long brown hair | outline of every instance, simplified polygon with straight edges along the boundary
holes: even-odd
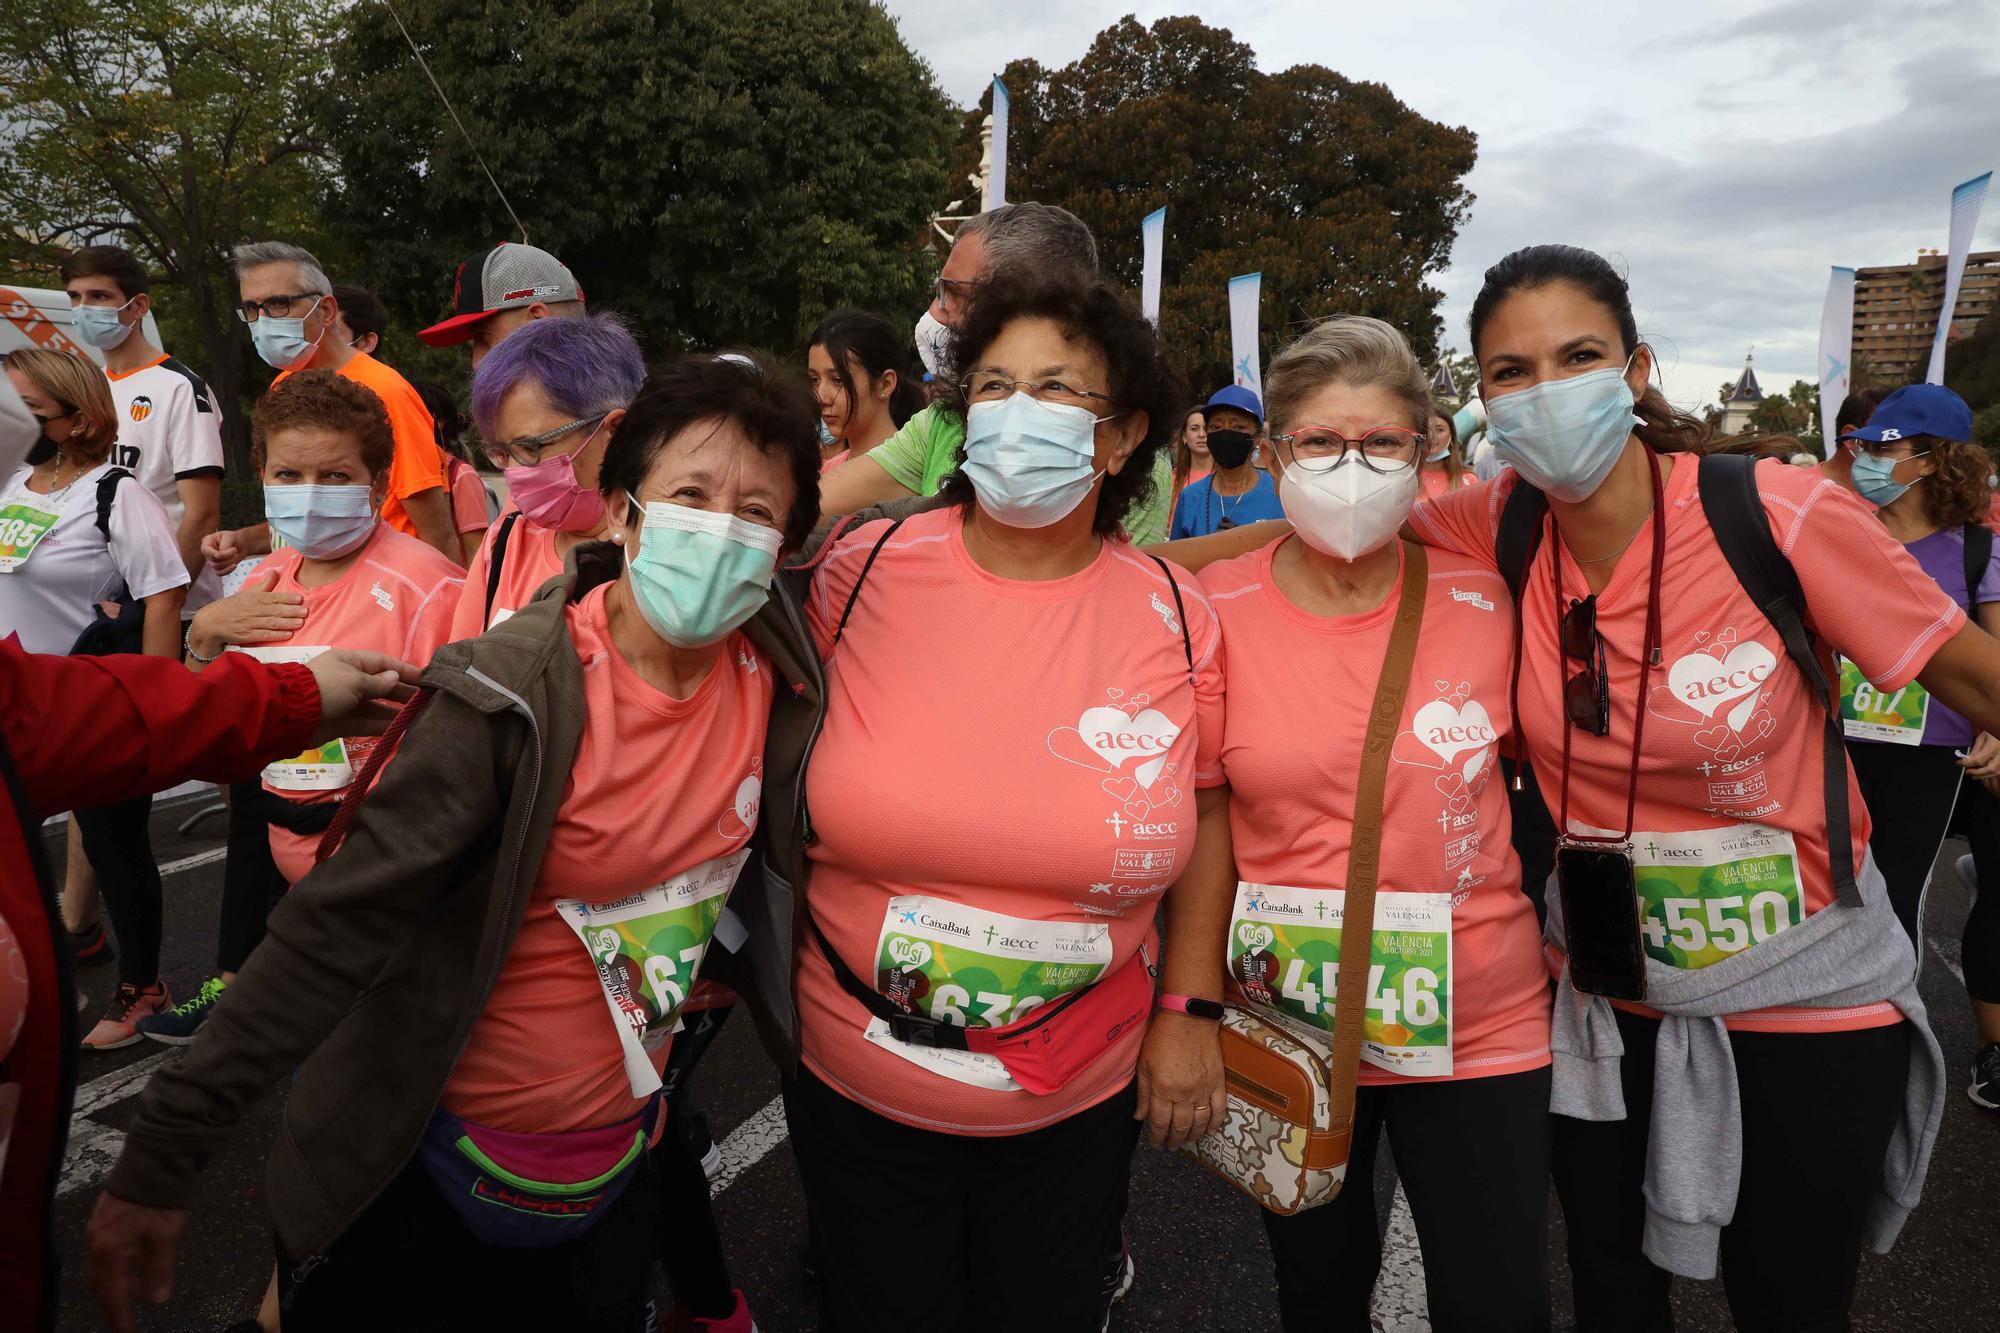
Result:
[[[1628,360],[1640,343],[1626,280],[1601,256],[1579,247],[1549,244],[1517,249],[1486,271],[1481,289],[1472,306],[1469,322],[1474,354],[1477,358],[1482,330],[1502,301],[1511,294],[1560,282],[1570,284],[1612,312],[1619,330],[1623,350]],[[1642,441],[1659,453],[1699,452],[1709,438],[1709,428],[1698,419],[1671,406],[1657,387],[1649,383],[1634,409],[1641,422],[1634,430]]]
[[[1439,464],[1430,463],[1427,458],[1431,448],[1427,429],[1424,447],[1425,458],[1419,461],[1419,468],[1442,468],[1448,479],[1447,490],[1455,490],[1463,483],[1462,479],[1469,470],[1463,459],[1462,445],[1457,437],[1454,414],[1433,404],[1426,425],[1431,420],[1442,420],[1446,425],[1450,442],[1445,459]]]
[[[116,409],[103,370],[76,354],[43,348],[22,348],[6,354],[5,367],[18,371],[48,397],[57,401],[82,422],[83,431],[59,444],[64,456],[95,466],[109,457],[118,435]]]

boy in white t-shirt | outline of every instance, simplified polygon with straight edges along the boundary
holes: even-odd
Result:
[[[218,528],[224,458],[218,400],[198,374],[148,341],[142,323],[150,308],[150,278],[137,259],[119,246],[100,245],[81,248],[63,259],[60,270],[73,306],[73,336],[102,352],[118,417],[118,441],[112,462],[129,470],[165,505],[176,530],[177,545],[192,581],[183,611],[186,618],[220,594],[219,583],[200,556],[200,540]]]

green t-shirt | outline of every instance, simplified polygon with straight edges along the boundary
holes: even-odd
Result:
[[[920,496],[935,495],[944,477],[957,469],[959,448],[965,438],[962,418],[934,404],[913,415],[894,435],[865,456],[878,463],[893,480]],[[1165,540],[1172,492],[1172,465],[1164,450],[1155,459],[1153,495],[1130,516],[1127,529],[1133,541],[1141,546]]]

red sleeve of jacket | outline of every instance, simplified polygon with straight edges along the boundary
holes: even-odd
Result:
[[[301,664],[267,665],[232,652],[197,674],[176,661],[150,656],[72,657],[29,654],[10,636],[0,643],[0,724],[32,800],[42,814],[126,800],[195,779],[224,783],[249,779],[265,762],[304,750],[320,715],[319,692],[311,672]]]

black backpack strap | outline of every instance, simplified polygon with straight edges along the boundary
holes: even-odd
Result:
[[[510,535],[521,515],[519,510],[513,510],[502,519],[490,553],[486,584],[485,613],[482,623],[491,629],[491,619]]]
[[[1520,601],[1525,578],[1541,543],[1548,506],[1544,494],[1524,480],[1518,480],[1503,504],[1496,536],[1496,564],[1517,606]]]
[[[1195,672],[1190,633],[1188,629],[1183,598],[1172,570],[1162,558],[1147,551],[1148,556],[1159,566],[1173,596],[1187,663],[1191,679]]]
[[[99,480],[96,490],[95,524],[108,545],[111,540],[109,524],[117,489],[122,481],[133,476],[130,471],[121,467],[113,467]]]
[[[833,644],[838,644],[867,576],[884,546],[906,520],[900,518],[893,521],[873,546],[860,572],[845,604],[832,639]]]
[[[1698,489],[1708,524],[1741,586],[1781,636],[1787,653],[1821,701],[1824,709],[1823,772],[1829,870],[1836,897],[1843,907],[1859,907],[1862,900],[1852,872],[1851,822],[1847,796],[1847,757],[1835,689],[1805,621],[1809,607],[1793,566],[1776,545],[1757,485],[1753,455],[1705,455],[1699,462]]]
[[[1983,582],[1992,557],[1994,538],[1992,530],[1980,524],[1968,524],[1963,526],[1964,556],[1964,568],[1967,594],[1966,609],[1976,617],[1979,587]]]

